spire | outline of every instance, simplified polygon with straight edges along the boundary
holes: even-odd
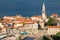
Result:
[[[47,17],[45,9],[45,3],[43,1],[42,10],[42,18],[45,20]]]
[[[45,5],[43,1],[42,11],[45,11]]]

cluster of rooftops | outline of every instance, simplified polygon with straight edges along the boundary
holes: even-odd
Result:
[[[27,17],[25,17],[17,15],[18,16],[4,16],[2,23],[1,21],[0,24],[1,22],[4,26],[4,28],[8,28],[8,26],[6,26],[6,24],[11,25],[13,25],[10,27],[14,28],[14,25],[12,24],[33,24],[38,22],[35,20],[31,20],[31,18]],[[22,27],[24,26],[21,26],[18,28]],[[39,17],[37,16],[36,16],[37,18]]]
[[[36,19],[41,18],[43,17],[39,15],[37,15],[30,17],[24,17],[20,15],[15,15],[17,16],[4,16],[2,23],[3,24],[11,24],[12,26],[12,22],[14,24],[33,24],[39,22],[37,20],[33,20],[31,19],[32,17]],[[57,14],[52,14],[53,17],[54,15],[54,17],[59,15]],[[5,28],[9,28],[8,27],[4,25]],[[53,27],[48,27],[51,28]],[[12,28],[14,28],[13,26]],[[59,26],[58,28],[60,28]],[[21,25],[21,27],[22,27],[22,26]]]

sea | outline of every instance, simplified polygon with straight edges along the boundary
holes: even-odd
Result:
[[[42,7],[44,1],[46,9],[46,14],[49,16],[54,13],[58,13],[56,14],[60,15],[60,0],[0,0],[0,17],[9,16],[21,15],[25,17],[30,17],[34,15],[41,15],[42,13]]]

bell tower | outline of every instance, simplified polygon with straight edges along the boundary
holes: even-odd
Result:
[[[47,17],[45,7],[45,3],[43,1],[42,10],[42,18],[45,20]]]

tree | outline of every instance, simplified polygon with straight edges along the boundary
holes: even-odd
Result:
[[[42,29],[40,25],[38,20],[37,24],[38,22],[38,30],[42,30]]]
[[[2,29],[0,26],[0,34],[2,30]]]
[[[22,40],[21,37],[22,36],[19,36],[19,40]]]
[[[52,39],[55,40],[60,40],[60,37],[56,35],[51,35]]]
[[[23,23],[23,26],[25,26],[25,23]]]
[[[56,32],[58,33],[56,35],[60,37],[60,32]]]
[[[48,37],[44,36],[43,35],[43,40],[50,40]]]
[[[48,28],[44,28],[47,30],[48,30]]]
[[[4,20],[2,19],[4,18],[0,18],[0,21]]]
[[[16,40],[22,40],[20,35]]]
[[[57,21],[56,18],[49,18],[48,22],[45,24],[48,26],[56,26],[57,25]]]

